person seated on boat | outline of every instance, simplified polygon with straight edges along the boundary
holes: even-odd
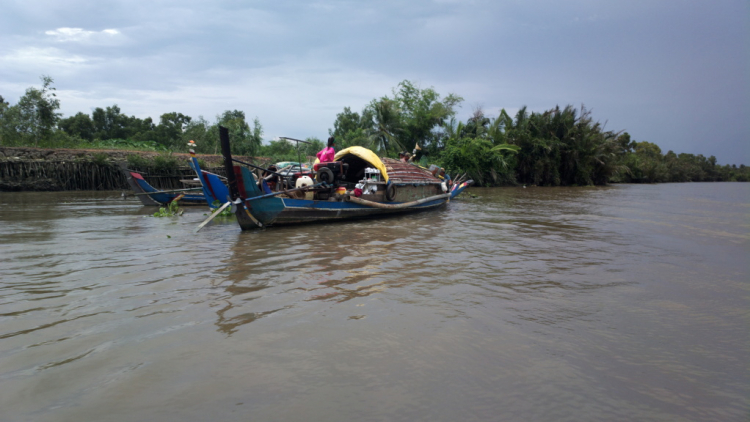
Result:
[[[399,152],[399,161],[407,163],[407,159],[406,154],[408,153],[401,151],[403,152]]]
[[[270,189],[275,189],[277,182],[279,178],[276,173],[278,170],[277,165],[271,164],[267,169],[262,172],[262,177],[266,182]]]
[[[262,172],[262,176],[260,176],[268,181],[275,181],[279,177],[275,174],[278,170],[278,169],[276,165],[272,164],[267,169]]]
[[[452,181],[450,175],[446,173],[444,168],[441,168],[440,174],[441,178],[443,178],[446,183],[446,184],[449,188],[452,184]]]
[[[412,163],[414,158],[411,153],[405,151],[404,156],[407,163]]]
[[[328,140],[327,147],[322,150],[316,154],[316,156],[320,162],[333,162],[335,155],[335,142],[334,137],[329,137]]]

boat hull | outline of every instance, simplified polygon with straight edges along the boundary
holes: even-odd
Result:
[[[402,208],[381,208],[363,205],[345,201],[312,200],[284,198],[268,198],[245,201],[237,206],[235,211],[240,227],[244,230],[248,230],[268,226],[276,226],[340,221],[344,220],[369,218],[408,213],[423,211],[440,208],[449,202],[450,196]],[[398,202],[392,205],[399,206]]]
[[[165,206],[180,197],[179,201],[180,205],[187,206],[204,206],[207,204],[205,196],[201,194],[189,194],[181,195],[178,193],[168,193],[160,191],[146,182],[140,174],[123,169],[123,172],[130,187],[142,204],[148,206]]]
[[[230,199],[230,194],[224,182],[220,179],[218,175],[202,170],[198,161],[194,155],[189,162],[191,167],[195,172],[200,182],[204,197],[210,208],[215,209]]]

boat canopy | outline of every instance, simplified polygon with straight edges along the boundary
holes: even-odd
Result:
[[[334,158],[335,161],[346,161],[345,157],[349,155],[353,155],[363,160],[380,171],[383,181],[388,182],[388,174],[385,166],[379,157],[372,151],[366,148],[358,146],[353,146],[337,152]]]

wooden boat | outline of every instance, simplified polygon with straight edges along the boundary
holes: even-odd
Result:
[[[183,206],[206,205],[207,203],[206,197],[200,192],[200,188],[196,188],[169,190],[161,190],[157,189],[148,183],[140,173],[130,170],[123,166],[121,169],[126,178],[127,182],[138,199],[146,206],[165,206],[176,200]]]
[[[363,218],[429,210],[442,207],[474,182],[470,180],[449,187],[447,181],[436,177],[427,170],[411,164],[391,159],[380,159],[370,150],[360,147],[351,147],[338,152],[333,163],[320,163],[315,165],[315,181],[306,175],[298,174],[293,187],[281,181],[280,175],[232,158],[227,128],[220,127],[220,139],[227,177],[229,197],[233,211],[242,230],[268,226],[318,222],[328,222],[358,218]],[[258,178],[247,166],[259,170]]]
[[[205,200],[211,208],[217,208],[229,200],[229,192],[224,180],[220,176],[201,169],[201,168],[193,150],[190,150],[191,159],[189,163],[191,167],[195,172],[201,186]]]

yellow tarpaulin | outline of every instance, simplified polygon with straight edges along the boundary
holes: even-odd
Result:
[[[352,154],[366,161],[373,167],[379,170],[382,176],[382,180],[386,182],[388,181],[388,174],[385,166],[377,155],[370,150],[366,148],[358,146],[353,146],[340,151],[335,154],[334,161],[340,161],[345,155]],[[316,158],[315,163],[320,162]]]

